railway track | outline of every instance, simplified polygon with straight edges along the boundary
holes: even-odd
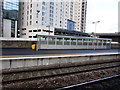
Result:
[[[111,76],[117,74],[119,74],[120,66],[120,62],[118,61],[111,62],[97,63],[98,64],[81,65],[77,64],[77,65],[65,66],[50,68],[46,68],[38,69],[40,68],[35,69],[35,68],[23,70],[15,70],[3,71],[3,78],[2,85],[3,83],[3,88],[29,88],[39,88],[37,87],[44,88],[54,88],[63,87],[65,85],[71,85],[71,84],[75,83],[79,83],[79,81],[76,82],[75,76],[79,77],[77,79],[81,78],[81,83],[84,84],[83,82],[89,83],[91,82],[91,83],[101,79],[101,78],[105,79],[106,77]],[[71,82],[66,82],[72,79],[73,81],[73,83]],[[91,81],[89,80],[93,79],[93,81]],[[95,77],[92,75],[96,75]],[[111,72],[111,73],[108,72],[112,71]],[[86,80],[83,79],[86,78]],[[45,85],[48,84],[48,86]],[[113,69],[113,74],[112,72]],[[63,83],[61,82],[64,81]],[[61,89],[63,88],[58,88]],[[54,86],[53,84],[54,82]],[[49,83],[50,82],[52,83]]]
[[[78,84],[69,86],[56,89],[54,90],[67,90],[67,89],[71,90],[75,89],[76,90],[82,88],[84,88],[81,86],[84,86],[85,89],[85,85],[89,85],[90,88],[90,85],[97,83],[99,83],[104,81],[104,83],[107,79],[108,80],[116,78],[119,78],[120,80],[120,74],[118,75],[116,75],[108,77],[95,80],[91,81]],[[119,83],[120,83],[120,82],[119,81]],[[97,87],[96,86],[96,88],[97,88]],[[104,86],[104,88],[105,88],[105,87]]]

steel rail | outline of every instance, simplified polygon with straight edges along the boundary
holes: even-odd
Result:
[[[93,83],[98,82],[109,79],[117,77],[119,77],[120,75],[119,73],[118,75],[116,75],[104,78],[98,79],[91,81],[78,84],[69,86],[56,89],[54,90],[62,90],[71,88],[84,85]]]

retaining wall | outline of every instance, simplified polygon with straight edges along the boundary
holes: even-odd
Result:
[[[64,63],[62,64],[67,63],[76,63],[74,62],[78,63],[76,62],[88,61],[99,60],[97,61],[102,60],[111,60],[116,59],[114,60],[120,59],[120,54],[116,53],[117,54],[108,53],[110,54],[106,54],[102,53],[104,54],[92,54],[88,55],[90,54],[75,55],[71,55],[57,56],[49,56],[33,57],[25,57],[9,58],[1,58],[0,61],[2,64],[2,69],[7,69],[16,68],[27,67],[40,66],[47,65],[45,66],[50,65],[60,64]]]

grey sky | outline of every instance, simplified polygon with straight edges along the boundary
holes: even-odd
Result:
[[[99,19],[100,23],[97,24],[97,28],[96,31],[98,33],[111,33],[118,32],[118,1],[120,1],[120,0],[88,0],[87,15],[87,23],[86,32],[94,32],[95,30],[95,25],[91,23],[94,21],[98,21]]]

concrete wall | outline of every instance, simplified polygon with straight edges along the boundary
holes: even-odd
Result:
[[[11,37],[11,20],[7,19],[3,19],[3,26],[4,24],[3,29],[3,37]]]
[[[120,43],[118,44],[112,44],[112,49],[120,49]]]
[[[2,47],[0,47],[1,48],[31,48],[32,43],[36,43],[36,41],[2,41]]]
[[[120,59],[120,54],[116,53],[117,54],[113,54],[107,53],[109,54],[91,54],[75,55],[71,55],[55,56],[51,56],[35,57],[27,57],[11,58],[1,58],[0,61],[2,64],[2,69],[7,69],[18,68],[25,67],[23,68],[27,67],[38,66],[42,66],[47,65],[45,66],[50,65],[55,65],[59,64],[58,65],[70,63],[75,63],[85,61],[90,61],[99,60],[97,61],[101,60],[99,61],[104,60],[115,60],[113,59],[118,60]]]
[[[12,28],[11,23],[12,25],[11,21],[13,20],[7,19],[3,19],[3,37],[6,37],[11,38],[12,37],[11,32],[12,32]],[[17,21],[15,21],[15,30],[14,35],[15,33],[15,39],[17,36]]]

